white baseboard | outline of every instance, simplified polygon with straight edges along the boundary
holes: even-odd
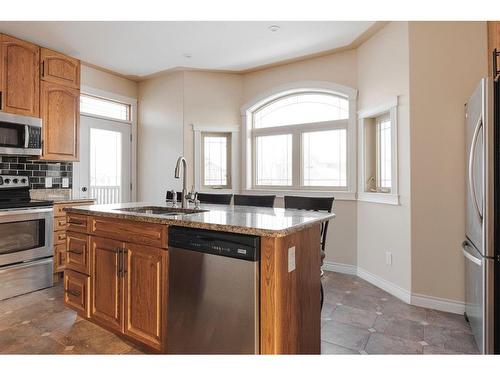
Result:
[[[430,296],[419,294],[411,294],[411,304],[417,306],[458,314],[463,314],[465,311],[465,306],[464,302],[442,298]]]
[[[324,261],[323,267],[322,265],[323,270],[335,272],[352,275],[357,275],[357,266],[353,265],[327,261]]]
[[[442,298],[418,294],[413,294],[409,291],[368,271],[354,265],[325,261],[323,267],[324,270],[329,271],[352,275],[356,275],[361,278],[385,291],[406,303],[417,306],[441,311],[459,314],[463,314],[465,310],[465,306],[464,302]]]
[[[407,290],[370,272],[358,267],[357,275],[361,278],[382,289],[383,290],[407,303],[411,303],[411,293]]]

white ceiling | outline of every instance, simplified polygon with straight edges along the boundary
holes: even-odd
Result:
[[[337,48],[349,45],[375,22],[321,21],[255,22],[251,21],[239,22],[186,22],[58,22],[19,22],[0,22],[0,31],[67,54],[87,62],[129,76],[143,77],[157,72],[179,67],[205,69],[239,71]],[[273,33],[269,29],[269,25],[280,25],[279,31]],[[192,58],[186,58],[184,54],[189,54]]]

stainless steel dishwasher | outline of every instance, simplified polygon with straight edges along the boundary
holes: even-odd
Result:
[[[250,354],[259,352],[259,263],[260,237],[254,236],[173,226],[169,228],[169,287],[168,310],[168,335],[167,344],[169,353],[178,354]]]

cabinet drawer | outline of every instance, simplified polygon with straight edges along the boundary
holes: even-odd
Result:
[[[83,202],[62,203],[55,203],[53,209],[54,213],[54,217],[57,217],[66,216],[66,212],[63,210],[68,207],[81,206],[91,205],[95,203],[95,201],[89,201],[87,200]]]
[[[63,231],[55,231],[54,234],[54,245],[64,244],[65,246],[66,242],[66,238],[67,236],[66,234],[66,230],[61,230]]]
[[[67,230],[77,232],[83,233],[87,233],[88,231],[88,221],[89,217],[84,215],[69,213],[66,218],[67,222]]]
[[[66,243],[63,244],[58,244],[54,246],[54,271],[55,273],[64,271],[66,260]]]
[[[167,248],[167,226],[163,225],[140,222],[135,222],[128,220],[124,220],[99,217],[91,217],[90,234],[102,237],[125,241],[126,242],[151,246],[159,248]]]
[[[66,268],[72,270],[86,274],[90,274],[89,261],[89,238],[86,234],[69,232],[67,233],[66,248]]]
[[[64,299],[65,305],[86,317],[89,317],[89,300],[90,278],[89,276],[69,270],[65,270],[64,275]]]
[[[54,220],[54,231],[65,230],[66,230],[66,224],[67,224],[65,215],[62,217],[55,217]]]

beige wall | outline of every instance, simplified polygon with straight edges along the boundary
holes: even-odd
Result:
[[[127,97],[132,98],[138,98],[138,83],[89,66],[82,64],[81,67],[81,85],[86,86]]]
[[[398,111],[398,157],[399,191],[401,204],[397,206],[364,202],[357,202],[357,252],[358,266],[364,270],[395,284],[407,290],[411,289],[410,209],[410,148],[409,131],[410,127],[409,116],[409,65],[408,22],[391,22],[358,48],[358,88],[359,92],[358,109],[367,110],[387,103],[397,95],[399,100]],[[385,255],[387,251],[392,252],[392,265],[386,265]]]
[[[412,245],[412,292],[422,294],[462,301],[464,297],[464,265],[459,246],[464,237],[465,209],[465,191],[464,104],[482,77],[487,74],[487,31],[485,22],[411,22],[409,31],[410,49],[411,127],[411,205],[412,227],[411,237]]]
[[[205,72],[186,71],[184,74],[184,153],[191,168],[189,178],[189,186],[193,185],[194,181],[194,143],[192,125],[215,126],[227,125],[234,126],[239,126],[241,122],[240,112],[242,89],[242,78],[240,74],[232,74]]]
[[[139,83],[138,136],[138,201],[159,202],[164,201],[166,191],[173,189],[180,191],[180,181],[174,178],[174,170],[177,157],[183,154],[183,72],[177,72],[162,75]]]

